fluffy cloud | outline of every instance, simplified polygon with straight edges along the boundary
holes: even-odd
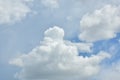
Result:
[[[0,0],[0,24],[11,23],[15,23],[13,22],[19,21],[25,17],[26,17],[26,15],[30,12],[32,11],[30,9],[27,5],[27,3],[33,1],[31,0]]]
[[[80,28],[81,34],[79,36],[80,39],[84,41],[92,42],[100,40],[104,40],[116,37],[116,33],[119,33],[120,31],[120,7],[118,7],[110,5],[105,5],[104,7],[98,10],[96,10],[92,13],[89,13],[83,16],[80,22]]]
[[[58,0],[41,0],[41,3],[45,6],[49,8],[58,8],[59,6]]]
[[[79,57],[79,54],[80,50],[85,52],[89,52],[91,45],[92,44],[86,43],[73,43],[69,41],[64,40],[64,30],[60,28],[55,26],[55,27],[49,29],[45,31],[43,41],[41,41],[40,45],[35,48],[27,54],[24,54],[10,61],[10,64],[13,64],[18,66],[22,68],[21,72],[17,73],[16,75],[19,79],[24,80],[78,80],[82,79],[87,80],[92,76],[96,75],[99,71],[100,67],[99,63],[104,59],[109,57],[111,56],[107,53],[103,51],[100,52],[96,55],[92,55],[89,57],[83,57],[81,54]],[[85,49],[85,46],[87,46],[87,49]]]

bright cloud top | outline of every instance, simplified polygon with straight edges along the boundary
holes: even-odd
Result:
[[[120,21],[119,23],[120,19],[120,7],[118,7],[110,5],[105,5],[104,7],[98,10],[96,10],[92,13],[89,13],[83,16],[82,20],[80,22],[80,26],[81,34],[79,36],[81,40],[85,41],[92,42],[100,40],[104,40],[116,37],[116,33],[120,32]]]
[[[19,21],[25,17],[26,17],[26,15],[30,12],[32,11],[30,9],[27,5],[27,3],[33,0],[0,0],[0,24],[11,23],[15,23],[13,22]]]
[[[40,45],[35,48],[30,52],[27,54],[22,55],[19,57],[11,61],[10,63],[18,66],[22,68],[22,71],[18,73],[17,72],[17,77],[22,80],[78,80],[82,79],[86,80],[90,77],[96,75],[99,71],[100,67],[99,62],[100,64],[103,59],[110,57],[111,56],[107,53],[103,51],[100,52],[96,55],[92,55],[89,57],[84,57],[81,55],[79,56],[80,49],[81,50],[85,51],[83,52],[88,52],[88,47],[89,49],[91,46],[91,45],[87,43],[74,43],[64,40],[64,30],[60,28],[55,26],[55,27],[47,29],[44,34],[44,40],[43,40]],[[85,45],[87,48],[87,49],[85,49]],[[81,47],[83,46],[84,48]]]

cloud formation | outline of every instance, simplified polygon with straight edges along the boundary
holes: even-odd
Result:
[[[76,43],[74,43],[64,40],[64,30],[56,26],[54,27],[49,29],[45,31],[43,41],[41,41],[40,45],[35,48],[30,52],[28,54],[24,54],[11,61],[10,60],[10,64],[13,64],[18,66],[22,68],[21,72],[17,73],[17,77],[22,80],[67,80],[78,80],[82,79],[87,80],[92,76],[96,75],[99,71],[100,67],[99,63],[101,63],[103,59],[110,57],[111,56],[107,53],[103,51],[101,51],[96,55],[92,55],[89,57],[84,57],[81,55],[79,56],[80,49],[81,50],[88,52],[87,49],[83,49],[86,47],[84,46],[89,46],[89,44],[81,43],[76,45]],[[77,46],[81,45],[81,47],[80,47]],[[83,45],[84,48],[82,48]],[[86,48],[91,48],[89,47],[88,47]]]
[[[33,0],[0,0],[0,24],[13,23],[17,21],[19,21],[25,17],[26,17],[26,16],[30,11],[31,13],[31,10],[27,4],[28,3],[32,1]]]
[[[80,22],[80,28],[81,34],[80,32],[79,38],[84,41],[91,42],[97,41],[100,40],[105,40],[110,39],[116,37],[116,35],[119,31],[120,33],[120,21],[119,23],[120,19],[120,7],[116,6],[109,5],[105,5],[103,8],[96,10],[92,13],[88,13],[83,16]]]

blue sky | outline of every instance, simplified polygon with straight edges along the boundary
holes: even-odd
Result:
[[[0,80],[57,80],[87,80],[120,80],[119,73],[120,75],[120,59],[119,61],[120,56],[119,52],[120,50],[119,45],[120,47],[120,7],[120,0],[106,0],[108,1],[102,0],[0,0],[0,58]]]

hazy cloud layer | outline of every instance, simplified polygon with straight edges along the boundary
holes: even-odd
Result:
[[[40,0],[43,5],[48,8],[58,8],[59,6],[59,2],[58,1],[60,0]]]
[[[31,12],[31,10],[27,4],[28,3],[32,1],[33,0],[0,0],[0,24],[13,23],[17,21],[19,21],[25,17],[26,17],[29,12]]]
[[[100,73],[97,79],[98,80],[119,80],[120,78],[119,73],[120,75],[120,61],[116,62],[111,65],[104,68],[103,69],[101,72],[101,75]]]

